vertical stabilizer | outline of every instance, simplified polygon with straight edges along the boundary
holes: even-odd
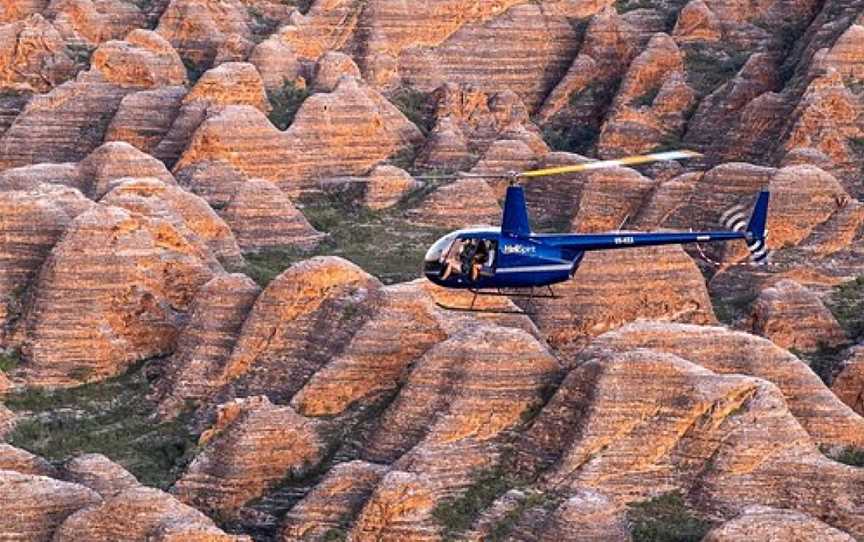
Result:
[[[506,195],[503,218],[501,228],[503,234],[508,234],[518,236],[526,236],[530,235],[530,228],[527,209],[523,187],[516,185],[512,185],[508,187]]]

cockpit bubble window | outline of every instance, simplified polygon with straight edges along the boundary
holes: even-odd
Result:
[[[430,247],[425,256],[425,261],[432,262],[441,261],[443,255],[447,252],[459,233],[458,230],[457,232],[453,232],[441,238]]]

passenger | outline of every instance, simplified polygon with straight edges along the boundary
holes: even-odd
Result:
[[[461,270],[462,261],[462,256],[464,249],[464,244],[462,240],[456,239],[452,244],[444,258],[445,269],[441,277],[442,280],[446,280],[454,273],[454,269],[458,274]]]
[[[483,267],[487,262],[490,253],[486,240],[480,241],[472,259],[471,272],[470,276],[472,281],[478,280],[481,271]]]

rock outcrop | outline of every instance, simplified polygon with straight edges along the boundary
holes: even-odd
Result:
[[[53,0],[48,7],[47,12],[58,32],[62,35],[64,40],[82,48],[95,47],[108,40],[120,40],[134,29],[146,26],[145,15],[137,5],[119,0]]]
[[[220,49],[233,36],[248,42],[252,39],[249,16],[243,4],[237,0],[224,0],[216,3],[199,0],[172,0],[160,18],[156,31],[167,39],[177,50],[183,58],[188,60],[195,68],[203,71],[212,66]]]
[[[56,529],[68,516],[85,507],[98,503],[100,499],[98,494],[80,485],[63,482],[42,476],[37,476],[2,470],[0,474],[0,503],[4,512],[0,517],[0,531],[7,537],[14,540],[45,541],[55,540],[54,535]]]
[[[63,466],[63,476],[66,480],[86,487],[96,492],[104,499],[111,498],[129,489],[140,486],[136,478],[122,467],[101,454],[86,454],[74,458],[66,462]]]
[[[675,322],[706,324],[715,323],[710,299],[701,274],[692,259],[678,247],[650,247],[623,251],[591,252],[587,253],[573,279],[554,287],[560,298],[540,301],[537,305],[536,313],[532,318],[551,345],[561,352],[574,352],[581,348],[593,337],[637,319],[657,319]]]
[[[120,539],[139,540],[203,540],[217,542],[249,542],[249,537],[227,535],[217,527],[212,520],[197,510],[183,504],[171,496],[159,490],[142,486],[138,486],[126,490],[83,509],[68,517],[57,530],[52,540],[59,542],[86,540],[97,542],[107,542]]]
[[[490,225],[500,223],[501,209],[497,202],[496,194],[484,179],[460,179],[439,188],[422,201],[420,205],[408,211],[408,215],[416,223],[423,224],[443,229],[457,229],[474,225]]]
[[[158,145],[167,135],[180,111],[181,103],[187,91],[184,86],[168,86],[156,89],[139,91],[126,95],[122,100],[105,133],[105,142],[126,142],[146,153],[152,154]]]
[[[754,332],[768,338],[782,348],[795,348],[801,350],[813,350],[823,347],[834,347],[846,342],[846,336],[834,317],[815,294],[794,281],[785,279],[762,291],[753,304],[750,318]]]
[[[227,107],[203,121],[174,169],[179,170],[203,161],[224,161],[249,178],[261,178],[274,182],[289,195],[295,195],[302,190],[313,187],[315,179],[333,176],[362,174],[380,162],[422,139],[419,130],[382,96],[356,79],[343,78],[333,92],[316,94],[306,99],[288,130],[280,133],[261,112],[248,106]],[[327,117],[328,123],[319,122]]]
[[[210,397],[215,393],[217,384],[213,375],[220,375],[231,353],[242,325],[261,290],[251,279],[241,274],[223,274],[215,277],[201,287],[191,306],[189,320],[178,337],[176,352],[167,360],[164,373],[157,383],[154,398],[159,401],[158,413],[164,417],[171,417],[181,412],[189,403]]]
[[[0,192],[0,345],[5,338],[7,329],[20,315],[23,308],[24,295],[49,253],[73,219],[91,205],[77,190],[47,185],[40,185],[28,191],[18,191]]]
[[[769,341],[752,335],[723,328],[654,322],[637,322],[598,337],[579,358],[588,359],[594,352],[610,347],[618,351],[645,348],[675,354],[717,373],[726,374],[743,374],[767,380],[775,384],[783,394],[791,413],[817,443],[832,446],[859,446],[864,436],[864,420],[840,402],[825,386],[816,374],[797,358]]]
[[[422,182],[414,179],[410,174],[398,167],[387,165],[382,165],[374,168],[367,178],[367,183],[364,195],[364,204],[371,209],[376,210],[386,209],[394,206],[404,197],[413,191],[419,189],[423,186]]]
[[[42,458],[24,450],[7,444],[0,444],[0,471],[12,471],[27,475],[46,477],[57,477],[56,469],[49,463]]]
[[[788,510],[759,506],[754,506],[745,509],[741,515],[720,525],[709,532],[702,541],[707,542],[730,542],[745,539],[755,542],[766,542],[774,540],[823,540],[827,542],[852,542],[854,539],[846,533],[830,526],[804,513]]]
[[[857,510],[861,500],[850,495],[862,474],[855,468],[836,463],[822,455],[788,410],[780,390],[764,380],[738,375],[719,375],[671,354],[639,349],[622,353],[614,352],[594,357],[571,372],[528,431],[523,450],[550,467],[544,478],[556,489],[595,489],[619,504],[642,500],[670,491],[681,491],[702,509],[726,517],[735,517],[753,504],[795,509],[825,520],[833,526],[859,536],[862,528]],[[648,453],[644,442],[651,441]]]
[[[831,389],[838,398],[860,415],[864,416],[864,350],[860,346],[852,349],[842,369],[834,379],[831,385]]]
[[[387,470],[386,466],[360,461],[353,461],[340,464],[332,468],[320,483],[297,504],[291,510],[286,516],[282,529],[282,540],[318,539],[327,537],[328,532],[345,532],[373,490]]]
[[[238,399],[220,406],[215,425],[201,436],[203,449],[172,489],[179,499],[199,509],[229,517],[248,501],[263,494],[267,488],[289,476],[301,477],[321,461],[326,447],[318,430],[320,423],[299,415],[290,407],[274,406],[265,396]]]
[[[271,181],[253,179],[239,184],[229,203],[220,213],[233,232],[241,249],[245,252],[255,252],[264,250],[297,248],[302,249],[312,249],[322,241],[326,236],[312,227],[300,210],[295,207],[287,196]]]
[[[107,81],[123,87],[142,88],[152,88],[185,84],[187,76],[185,68],[179,56],[172,46],[157,33],[145,30],[134,30],[127,35],[123,41],[116,40],[108,41],[95,50],[90,61],[92,70],[98,72]]]
[[[21,368],[33,385],[68,385],[99,379],[121,372],[134,361],[170,352],[182,321],[198,289],[213,276],[213,270],[201,259],[198,251],[167,220],[146,218],[116,207],[99,205],[77,217],[69,226],[61,241],[52,250],[39,275],[32,298],[25,308],[22,320],[22,350],[25,362]]]
[[[117,185],[101,200],[102,204],[120,207],[147,217],[161,219],[171,224],[191,244],[199,248],[199,257],[205,261],[214,257],[228,267],[241,267],[244,263],[237,240],[229,227],[204,200],[176,186],[167,185],[160,180],[144,178],[142,179],[119,179]]]
[[[74,76],[75,72],[75,64],[68,54],[63,39],[51,23],[47,21],[40,15],[34,14],[28,18],[0,26],[0,89],[8,91],[46,92]]]
[[[83,192],[96,200],[100,199],[112,189],[120,179],[131,178],[154,178],[167,184],[177,184],[172,176],[161,162],[125,142],[110,142],[102,145],[91,153],[83,160],[78,165],[79,176],[82,180]]]

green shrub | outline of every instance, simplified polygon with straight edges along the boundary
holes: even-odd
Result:
[[[831,347],[822,344],[814,351],[805,352],[794,348],[790,348],[790,352],[803,361],[807,363],[813,372],[817,374],[827,386],[831,385],[835,376],[839,371],[843,361],[843,348]]]
[[[633,540],[635,542],[700,542],[713,525],[708,521],[701,518],[688,509],[681,493],[676,491],[667,493],[646,501],[630,505],[627,515]]]
[[[292,81],[286,81],[281,89],[267,93],[272,107],[272,110],[269,116],[270,121],[281,130],[287,129],[293,122],[295,116],[304,101],[310,94],[307,88],[296,86]]]
[[[864,449],[863,449],[850,446],[843,449],[834,459],[837,461],[847,465],[858,467],[864,467]]]
[[[403,114],[407,118],[418,127],[425,136],[429,134],[434,127],[435,120],[434,115],[434,106],[431,102],[428,94],[410,87],[403,87],[393,92],[390,96],[390,100]]]
[[[302,205],[302,211],[311,224],[318,230],[329,234],[328,238],[313,250],[278,250],[246,255],[247,266],[243,271],[263,287],[293,263],[313,256],[324,255],[340,256],[351,261],[387,284],[412,280],[420,276],[423,258],[427,249],[446,232],[440,229],[418,225],[411,219],[403,215],[404,209],[400,204],[388,211],[374,212],[356,203],[356,197],[350,191],[337,191],[305,200]],[[414,200],[409,194],[405,201]]]
[[[661,87],[655,87],[657,88],[650,89],[642,95],[637,97],[631,102],[633,106],[640,107],[649,107],[653,104],[661,89]]]
[[[194,455],[196,437],[186,429],[188,413],[168,422],[154,422],[150,417],[155,406],[146,397],[149,387],[143,364],[118,377],[74,388],[53,390],[29,389],[10,394],[3,399],[6,406],[19,414],[20,418],[8,440],[12,444],[53,461],[61,461],[85,453],[101,453],[125,467],[145,484],[167,489]]]
[[[0,350],[0,372],[8,373],[15,369],[20,364],[20,355],[18,351],[14,350],[6,351]]]
[[[451,539],[456,538],[458,534],[470,528],[481,512],[488,508],[495,500],[517,485],[517,481],[503,467],[499,467],[479,472],[476,477],[473,484],[460,495],[440,502],[433,511],[433,517],[445,528],[445,537]]]
[[[838,285],[826,300],[826,304],[834,316],[844,329],[851,340],[856,341],[864,336],[864,276],[860,276],[854,280]]]
[[[694,44],[685,48],[685,65],[688,83],[701,95],[708,95],[721,85],[735,76],[750,56],[746,51],[738,51],[733,49],[727,50],[704,44]]]
[[[599,128],[584,125],[555,127],[549,126],[543,128],[542,133],[544,140],[551,149],[557,151],[572,152],[580,154],[588,154],[594,147],[600,134]]]

